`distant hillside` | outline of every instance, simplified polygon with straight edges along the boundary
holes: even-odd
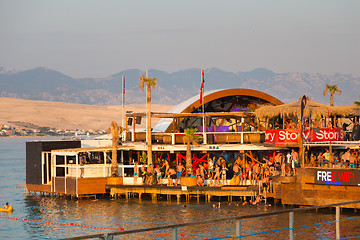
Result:
[[[119,124],[121,124],[122,116],[121,106],[99,106],[58,102],[51,102],[27,100],[10,98],[0,98],[0,108],[2,111],[0,115],[0,125],[5,124],[13,126],[35,125],[41,127],[47,127],[61,129],[72,129],[87,130],[91,129],[98,130],[106,130],[114,119]],[[143,103],[142,105],[126,105],[126,111],[131,111],[142,112],[146,111],[146,107]],[[172,108],[172,105],[160,105],[154,104],[152,106],[152,110],[158,112],[166,112]],[[135,126],[138,128],[145,128],[145,121],[141,121],[141,125]],[[152,120],[154,125],[158,120],[154,118]],[[17,122],[21,123],[20,125],[15,123]]]
[[[19,98],[23,99],[53,101],[97,105],[121,105],[121,78],[124,73],[126,80],[126,104],[145,104],[145,94],[139,90],[139,78],[144,72],[137,69],[126,70],[105,78],[90,78],[76,79],[53,70],[44,68],[37,68],[25,71],[19,71],[0,67],[0,97]],[[304,73],[275,73],[269,70],[261,68],[248,72],[233,73],[214,68],[205,70],[205,90],[232,88],[247,88],[262,91],[274,96],[286,103],[293,101],[304,95],[308,95],[314,100],[325,104],[329,104],[329,96],[324,97],[322,93],[326,84],[337,84],[343,95],[335,95],[335,105],[349,105],[359,98],[360,90],[360,76],[341,74],[328,75],[317,73],[312,74]],[[158,70],[149,70],[149,76],[159,78],[158,85],[153,91],[152,102],[159,104],[176,104],[199,93],[200,83],[200,69],[188,69],[170,73]]]

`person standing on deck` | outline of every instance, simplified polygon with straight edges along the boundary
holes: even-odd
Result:
[[[161,178],[162,176],[161,171],[159,165],[156,165],[155,171],[157,180],[157,184],[161,184]]]
[[[170,167],[169,162],[165,159],[163,159],[163,168],[165,165],[165,173],[164,177],[167,178],[169,177],[169,169]]]
[[[350,158],[351,152],[350,154],[350,149],[348,148],[346,152],[342,155],[341,160],[348,163],[350,162]]]
[[[80,158],[80,178],[83,178],[84,176],[84,169],[85,159],[85,155],[81,155]]]
[[[234,167],[233,165],[234,179],[234,183],[235,185],[239,185],[241,177],[241,170],[237,162],[236,161]]]
[[[145,184],[146,175],[146,171],[144,163],[141,167],[141,174],[142,180],[142,184]]]
[[[138,184],[137,183],[138,173],[138,161],[135,161],[134,170],[134,185]]]
[[[281,173],[282,171],[281,176],[285,177],[286,175],[286,163],[285,158],[282,162],[281,169]]]
[[[281,166],[281,160],[282,156],[281,158],[282,153],[280,152],[278,152],[275,157],[274,159],[275,165],[275,169],[278,170],[279,170],[279,166]]]
[[[320,151],[317,157],[318,166],[321,167],[323,164],[323,160],[324,160],[321,152]]]
[[[147,183],[148,185],[152,185],[153,181],[154,173],[153,165],[151,164],[149,164],[147,170]]]
[[[185,169],[181,162],[179,160],[179,165],[178,163],[176,170],[177,168],[177,181],[180,180],[180,176],[181,177],[183,172]]]
[[[323,155],[324,163],[329,164],[330,162],[330,153],[328,149],[326,149],[326,151]]]
[[[221,174],[222,172],[221,177],[223,186],[224,184],[225,186],[227,182],[226,175],[228,168],[227,170],[225,162],[223,162],[222,167]]]
[[[220,182],[220,168],[217,164],[215,168],[214,183],[216,187]]]
[[[209,179],[213,179],[214,165],[214,161],[210,158],[209,157],[208,164],[208,175]]]
[[[293,172],[294,177],[296,174],[296,165],[299,161],[299,156],[297,152],[293,149],[292,148],[291,158],[292,162],[291,160],[291,165]]]
[[[203,179],[204,180],[205,180],[206,170],[203,164],[204,163],[199,163],[200,175]]]
[[[175,186],[173,185],[177,186],[178,182],[177,181],[177,175],[174,169],[172,168],[169,169],[168,180],[168,186]]]

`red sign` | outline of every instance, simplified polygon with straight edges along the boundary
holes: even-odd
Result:
[[[314,129],[308,130],[310,129],[304,129],[303,136],[306,142],[321,142],[340,141],[344,141],[344,136],[342,128],[322,128],[315,132]],[[300,133],[299,129],[267,129],[265,133],[265,142],[274,143],[283,143],[298,142],[298,138],[300,137]]]

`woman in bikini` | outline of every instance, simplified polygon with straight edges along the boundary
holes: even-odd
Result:
[[[215,186],[217,186],[220,182],[220,167],[218,166],[216,166],[215,170],[215,174],[214,178]]]

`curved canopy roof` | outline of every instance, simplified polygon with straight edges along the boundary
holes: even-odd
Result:
[[[208,91],[204,93],[205,112],[227,112],[240,111],[246,109],[247,111],[249,106],[254,106],[255,108],[260,105],[278,105],[283,104],[280,100],[270,95],[259,91],[248,89],[221,89]],[[169,113],[192,113],[201,112],[201,106],[200,102],[199,95],[197,95],[179,104],[169,111]],[[166,132],[169,128],[173,120],[168,118],[162,118],[153,129],[154,132]]]

